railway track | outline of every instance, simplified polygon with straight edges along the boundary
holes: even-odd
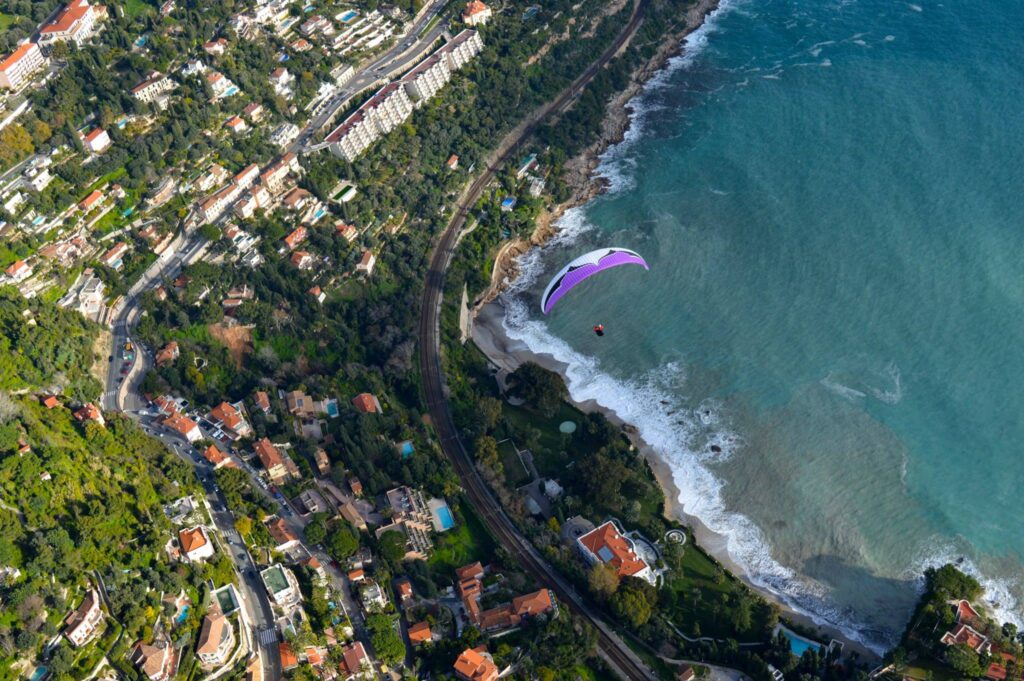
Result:
[[[419,329],[421,370],[426,404],[443,450],[455,467],[471,504],[500,543],[535,578],[554,592],[560,601],[593,626],[598,634],[598,653],[620,677],[629,681],[646,681],[657,678],[640,659],[557,571],[544,560],[526,538],[521,535],[477,472],[454,423],[446,394],[440,354],[440,313],[446,274],[455,252],[458,237],[469,212],[497,171],[548,115],[562,111],[631,38],[641,23],[649,0],[636,0],[630,19],[612,44],[579,76],[553,100],[537,109],[502,141],[487,167],[462,195],[457,204],[455,212],[432,253],[422,299]]]

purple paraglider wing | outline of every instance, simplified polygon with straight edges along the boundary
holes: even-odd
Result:
[[[586,279],[602,271],[622,265],[635,264],[649,269],[648,265],[640,255],[630,250],[619,248],[606,248],[593,251],[577,258],[564,267],[550,282],[541,299],[541,306],[543,314],[548,314],[557,302],[574,287]]]

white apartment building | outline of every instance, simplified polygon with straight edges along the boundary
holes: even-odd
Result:
[[[276,127],[271,133],[269,137],[269,141],[276,146],[280,148],[285,148],[298,137],[300,130],[297,125],[289,122],[283,122]]]
[[[352,161],[378,138],[388,133],[408,118],[413,109],[413,104],[401,82],[392,82],[382,88],[325,138],[333,154]]]
[[[272,198],[269,192],[261,185],[257,185],[243,195],[235,205],[233,210],[236,216],[241,219],[248,219],[252,217],[257,210],[264,209],[270,206]]]
[[[79,46],[85,43],[96,31],[96,25],[99,20],[106,16],[106,6],[91,6],[87,0],[72,0],[60,13],[55,20],[42,28],[39,35],[39,45],[45,48],[62,41],[73,41]]]
[[[144,102],[154,102],[164,93],[174,88],[175,84],[171,79],[157,71],[151,71],[142,82],[137,85],[131,90],[131,94],[137,99]]]
[[[431,98],[449,82],[451,75],[447,60],[443,55],[436,52],[424,60],[402,78],[401,81],[411,99],[418,107]]]
[[[53,181],[53,176],[47,168],[32,168],[23,175],[25,185],[31,190],[37,193],[42,191]]]
[[[275,194],[279,193],[285,186],[285,181],[290,173],[301,173],[301,167],[295,154],[290,151],[264,169],[260,176],[260,184],[264,186],[270,193]]]
[[[454,71],[460,69],[481,51],[483,47],[482,39],[478,31],[470,29],[465,29],[455,36],[447,44],[440,48],[434,53],[444,55],[448,62],[449,70]]]
[[[231,623],[219,610],[215,612],[209,612],[204,619],[199,638],[196,653],[202,664],[208,668],[218,667],[224,664],[235,646],[235,637]]]
[[[31,75],[46,64],[47,60],[37,44],[32,42],[26,42],[21,45],[10,55],[0,62],[0,87],[17,90],[29,81]]]
[[[301,602],[302,598],[296,579],[290,570],[278,564],[275,564],[263,570],[260,574],[269,595],[275,604],[283,608],[289,608]]]

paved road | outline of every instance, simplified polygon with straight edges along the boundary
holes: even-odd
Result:
[[[632,16],[612,45],[555,99],[537,109],[502,141],[483,173],[464,192],[456,207],[456,211],[432,254],[422,299],[419,335],[420,360],[427,406],[442,447],[458,473],[471,503],[500,542],[537,580],[547,586],[578,615],[593,625],[598,633],[598,652],[620,677],[633,681],[657,678],[638,657],[564,579],[556,570],[546,563],[533,546],[520,534],[478,474],[454,424],[446,394],[446,387],[440,360],[440,313],[446,272],[453,256],[459,235],[469,212],[497,171],[532,133],[540,122],[551,113],[562,111],[632,36],[640,25],[649,0],[635,0]]]
[[[393,47],[360,69],[345,86],[318,106],[314,115],[288,150],[296,153],[315,150],[308,148],[315,145],[320,132],[337,112],[344,108],[353,97],[363,91],[369,89],[379,80],[389,78],[392,74],[404,72],[416,64],[427,47],[440,38],[446,29],[446,22],[441,21],[422,36],[418,36],[423,30],[442,10],[448,0],[434,0],[429,7],[399,39]]]
[[[271,637],[263,632],[274,631],[275,620],[273,609],[259,574],[242,538],[235,529],[235,519],[214,480],[213,469],[187,441],[160,427],[152,415],[136,412],[126,412],[137,419],[145,430],[163,440],[168,447],[193,468],[203,487],[206,500],[215,526],[221,533],[237,574],[236,585],[242,597],[241,606],[246,609],[246,613],[253,628],[252,637],[254,648],[262,648],[260,655],[263,665],[264,679],[281,679],[281,673],[279,652],[276,644],[278,640],[276,633]]]

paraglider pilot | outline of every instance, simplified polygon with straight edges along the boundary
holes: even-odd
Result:
[[[603,324],[598,324],[593,327],[594,334],[600,337],[604,337],[604,328]]]

